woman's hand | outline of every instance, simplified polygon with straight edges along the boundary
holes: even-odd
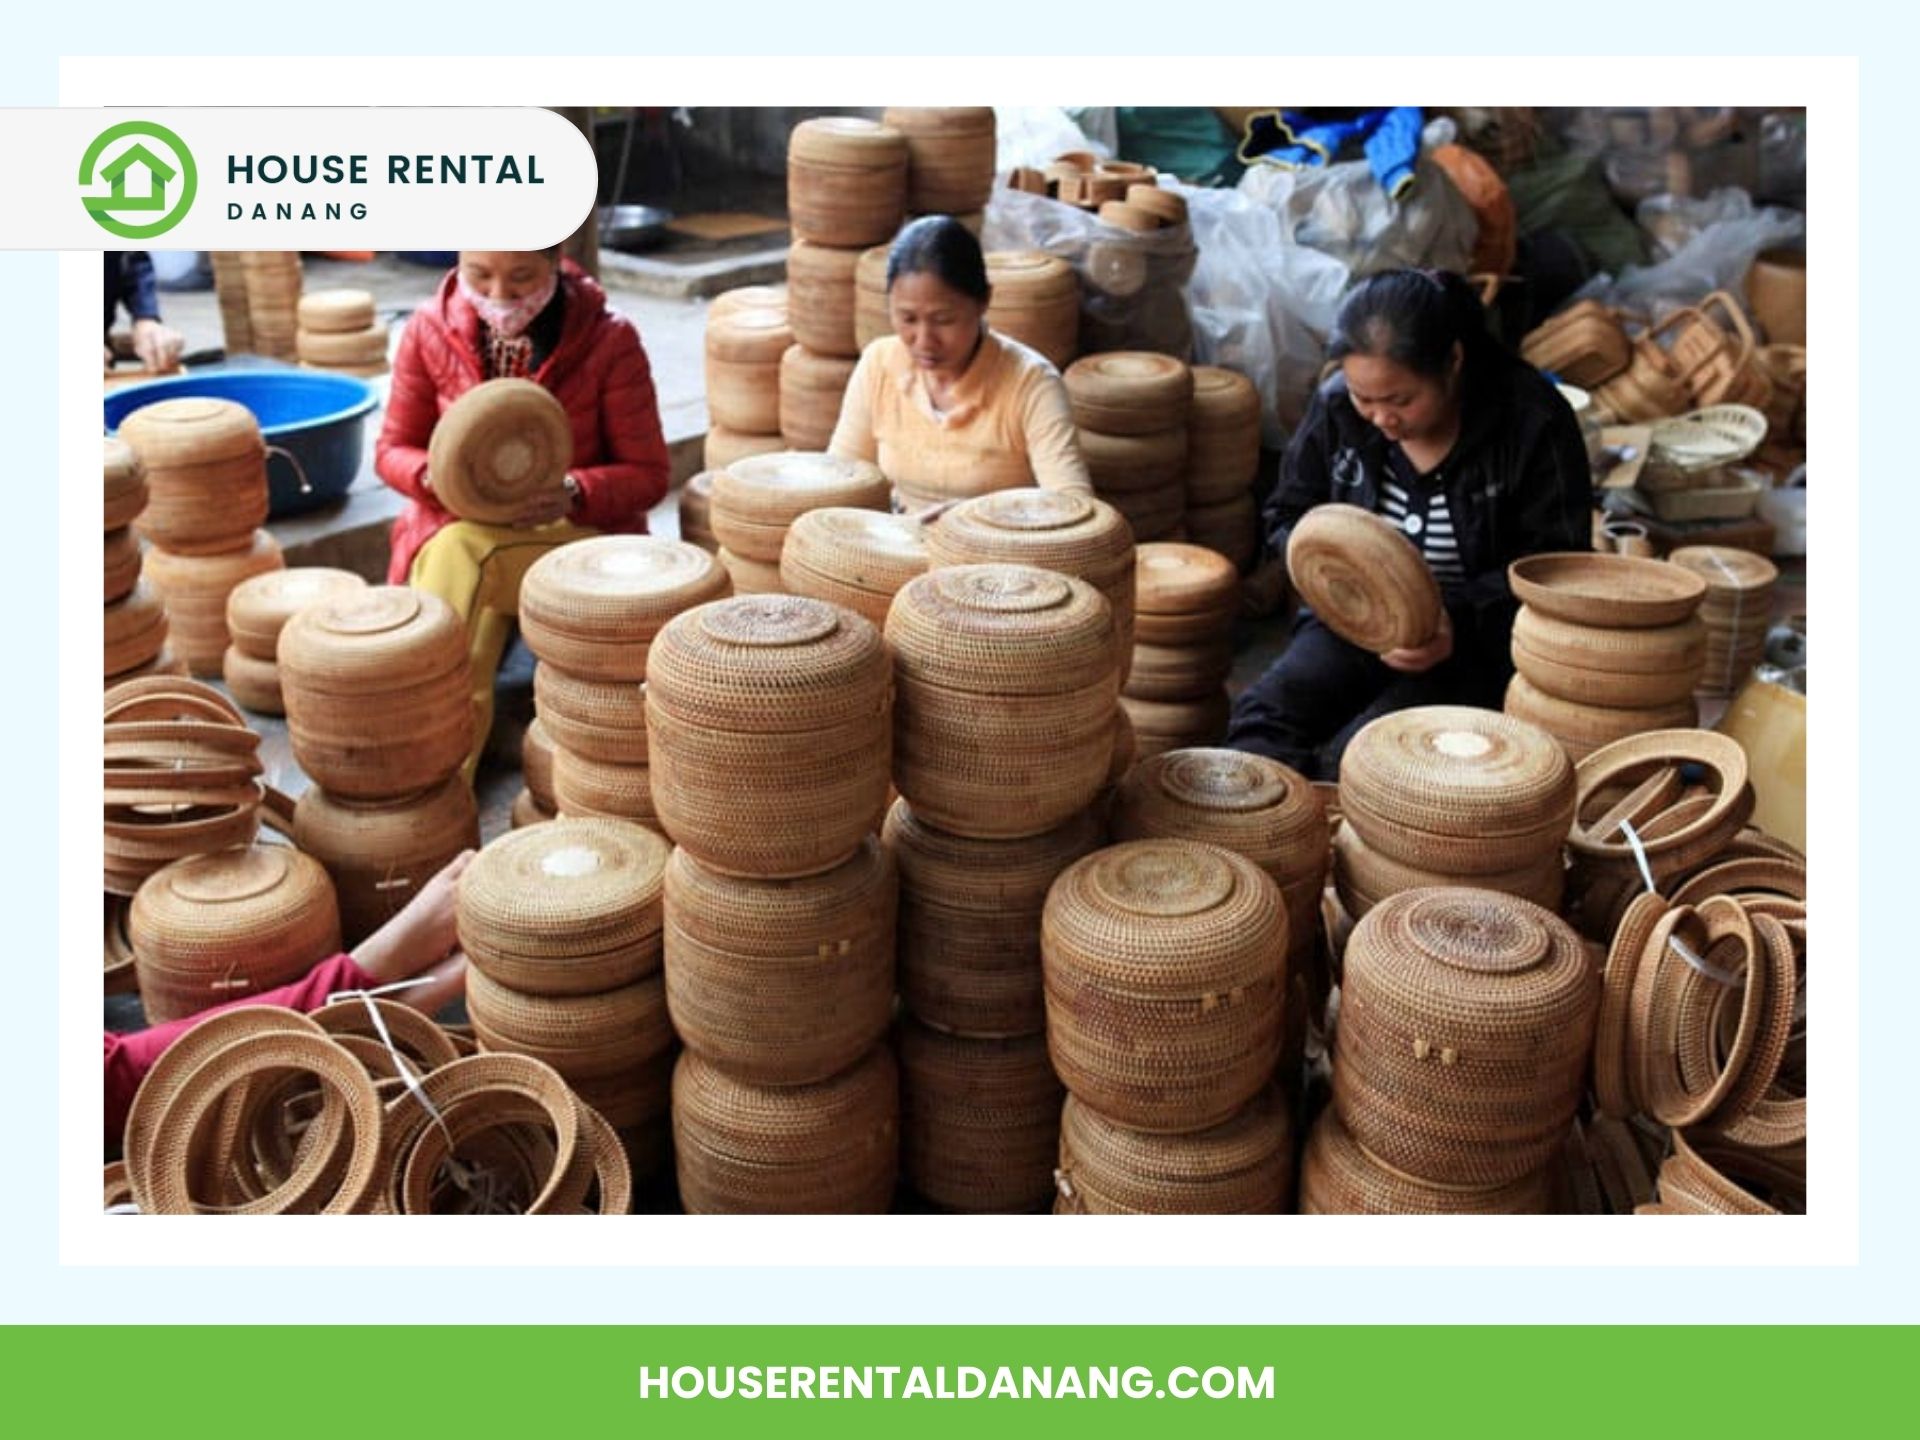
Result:
[[[1413,674],[1426,672],[1450,657],[1453,650],[1453,632],[1449,615],[1442,608],[1438,625],[1432,639],[1419,647],[1404,647],[1383,653],[1380,658],[1384,664],[1397,671]]]
[[[531,501],[513,517],[510,523],[514,528],[537,528],[565,518],[571,511],[572,499],[563,489]]]
[[[164,373],[176,367],[184,350],[185,343],[184,336],[157,320],[148,318],[134,321],[132,332],[133,351],[146,369],[155,373]]]
[[[392,997],[430,1016],[463,992],[467,958],[457,950],[456,904],[458,880],[476,854],[470,850],[460,853],[421,887],[406,906],[352,952],[352,958],[380,985],[418,978],[429,982],[394,993]]]

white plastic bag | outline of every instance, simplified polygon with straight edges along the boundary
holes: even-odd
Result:
[[[1754,208],[1743,190],[1730,193],[1747,201],[1744,215],[1711,221],[1696,231],[1671,257],[1647,267],[1630,267],[1617,278],[1603,273],[1587,282],[1573,299],[1594,299],[1657,319],[1677,307],[1694,305],[1712,291],[1724,290],[1740,296],[1747,271],[1760,251],[1804,240],[1805,216],[1799,212],[1773,207]],[[1730,198],[1720,202],[1732,213],[1741,210],[1738,202]]]
[[[1076,150],[1086,150],[1106,158],[1113,150],[1092,140],[1064,109],[1056,107],[995,107],[996,143],[996,174],[1003,179],[1012,170],[1020,167],[1043,168],[1061,154]]]

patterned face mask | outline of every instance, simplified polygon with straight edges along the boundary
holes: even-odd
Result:
[[[559,283],[557,266],[542,286],[529,294],[515,300],[496,300],[481,294],[470,286],[463,273],[458,280],[459,291],[494,335],[507,340],[518,339],[532,322],[553,298]]]

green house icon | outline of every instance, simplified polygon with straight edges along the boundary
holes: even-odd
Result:
[[[136,142],[100,171],[98,176],[110,185],[110,195],[99,198],[102,208],[118,212],[137,211],[163,211],[167,210],[166,187],[179,173],[140,143]],[[136,165],[144,166],[149,176],[146,196],[130,196],[126,194],[127,172]]]

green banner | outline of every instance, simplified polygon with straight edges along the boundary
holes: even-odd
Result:
[[[437,1327],[16,1328],[5,1336],[9,1427],[19,1434],[231,1433],[287,1436],[721,1434],[919,1437],[1095,1434],[1181,1440],[1190,1435],[1467,1436],[1819,1435],[1892,1432],[1910,1426],[1914,1331],[1852,1328],[1352,1327]]]

